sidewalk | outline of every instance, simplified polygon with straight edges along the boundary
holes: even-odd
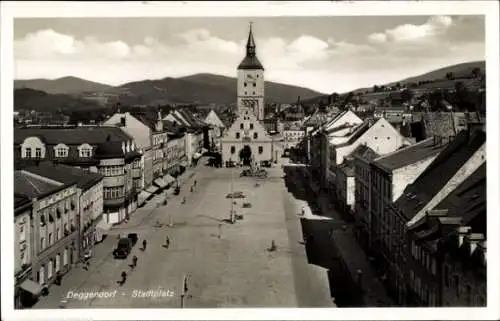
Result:
[[[356,279],[358,270],[362,272],[362,283],[361,288],[364,293],[363,300],[367,307],[386,306],[392,306],[393,302],[388,295],[380,281],[376,278],[376,274],[369,262],[364,251],[357,242],[350,230],[345,231],[337,229],[332,232],[333,239],[339,253],[353,278]],[[340,215],[333,207],[328,198],[328,196],[320,193],[317,199],[318,205],[325,215],[339,221],[343,221]]]
[[[49,294],[45,297],[40,297],[39,301],[31,308],[36,309],[52,309],[58,306],[62,299],[67,295],[69,291],[78,291],[83,285],[87,279],[91,277],[107,258],[112,255],[112,249],[116,242],[115,237],[106,237],[102,242],[95,245],[92,251],[92,257],[90,260],[90,265],[88,270],[84,270],[81,264],[77,264],[63,276],[62,282],[60,286],[54,284],[49,289]]]

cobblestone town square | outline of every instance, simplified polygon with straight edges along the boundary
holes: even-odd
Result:
[[[298,204],[285,189],[282,169],[278,167],[269,169],[269,178],[260,181],[257,187],[255,179],[238,177],[242,169],[234,168],[210,168],[200,164],[195,173],[184,185],[180,195],[171,197],[167,205],[154,209],[155,200],[150,201],[144,209],[140,209],[128,223],[113,228],[103,243],[96,246],[93,260],[88,271],[77,267],[64,278],[61,286],[53,286],[48,296],[41,298],[34,308],[58,308],[61,300],[67,299],[66,308],[180,308],[183,279],[187,275],[188,294],[184,300],[184,308],[245,307],[332,307],[326,270],[307,263],[304,246],[298,242],[302,238],[297,215],[299,211]],[[123,235],[135,232],[139,233],[139,241],[127,260],[115,260],[111,254],[118,233]],[[235,199],[234,208],[237,214],[243,214],[243,219],[233,224],[222,221],[229,218],[231,202],[226,196],[231,190],[231,176],[233,176],[233,189],[244,193],[247,198]],[[117,283],[123,270],[129,275],[125,284],[121,286]],[[133,255],[138,256],[138,266],[132,270],[129,266]],[[142,239],[147,239],[148,244],[145,252],[140,250]],[[267,251],[274,239],[277,249],[273,252]],[[191,194],[189,186],[197,179],[197,187]],[[164,247],[167,234],[171,241],[168,249]],[[165,227],[155,227],[156,220],[162,222]],[[251,203],[251,208],[242,208],[244,202]],[[186,197],[186,203],[182,204],[182,197]],[[174,227],[168,226],[173,221]]]

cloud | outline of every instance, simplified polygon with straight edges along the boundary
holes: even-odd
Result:
[[[376,30],[358,42],[327,35],[323,39],[310,33],[291,38],[275,36],[260,38],[256,33],[257,54],[266,69],[266,80],[295,84],[325,92],[341,92],[388,81],[394,81],[455,63],[484,59],[484,19],[476,17],[461,17],[433,16],[421,25],[405,24],[382,30]],[[145,35],[141,42],[129,43],[123,39],[103,40],[91,35],[79,38],[50,29],[46,29],[27,34],[14,40],[15,77],[19,79],[38,78],[56,78],[70,75],[115,85],[138,80],[180,76],[204,72],[235,76],[237,66],[244,57],[246,37],[238,41],[228,40],[214,34],[207,28],[198,28],[176,34],[167,42]]]
[[[452,18],[448,16],[433,16],[428,19],[426,23],[420,25],[408,24],[401,25],[391,29],[389,29],[381,33],[374,33],[368,36],[368,40],[373,43],[385,43],[389,42],[396,43],[412,42],[421,41],[432,40],[439,36],[444,34],[452,26],[453,22]]]

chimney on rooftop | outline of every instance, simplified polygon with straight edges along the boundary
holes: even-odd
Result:
[[[479,243],[485,240],[484,235],[481,233],[472,233],[467,236],[467,239],[470,245],[470,254],[472,254],[477,247]]]
[[[469,226],[462,226],[458,227],[457,231],[459,239],[459,246],[461,246],[463,244],[464,238],[465,237],[470,233],[471,227]]]

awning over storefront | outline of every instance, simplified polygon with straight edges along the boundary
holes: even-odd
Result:
[[[95,240],[98,242],[102,241],[104,235],[106,235],[109,230],[110,230],[112,226],[113,225],[109,223],[104,219],[103,219],[96,225],[96,229]]]
[[[37,283],[29,279],[25,279],[20,285],[20,288],[34,295],[34,296],[38,296],[40,295],[42,291],[42,287]]]
[[[138,195],[138,206],[139,206],[143,205],[146,201],[146,200],[153,194],[146,191],[141,191]]]
[[[168,185],[172,184],[175,180],[175,178],[168,174],[167,174],[162,178],[167,184]]]
[[[163,179],[159,178],[154,180],[154,184],[155,184],[159,187],[163,189],[164,188],[168,185]]]
[[[149,187],[145,189],[145,191],[151,194],[153,194],[157,192],[158,191],[158,187],[154,186],[149,186]]]

